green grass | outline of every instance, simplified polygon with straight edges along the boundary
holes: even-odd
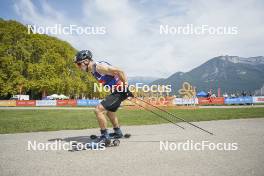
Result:
[[[68,129],[76,129],[97,128],[98,126],[96,118],[92,110],[85,110],[0,110],[0,133],[16,133],[21,132],[44,131],[48,131]],[[264,117],[264,108],[241,108],[237,109],[204,109],[182,110],[168,110],[176,115],[189,121],[200,121],[215,120],[228,119],[249,118],[253,118]],[[157,117],[153,114],[149,112],[141,110],[128,110],[120,109],[117,114],[122,125],[145,125],[154,124],[167,123],[166,121],[161,119]],[[167,117],[168,117],[165,113],[161,113],[157,111],[155,111]]]

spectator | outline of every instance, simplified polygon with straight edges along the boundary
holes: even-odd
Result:
[[[224,93],[223,96],[224,98],[228,98],[228,94],[226,93]]]
[[[211,97],[211,91],[208,91],[207,96],[208,98]]]
[[[237,96],[234,94],[235,93],[231,94],[231,98],[235,98]]]

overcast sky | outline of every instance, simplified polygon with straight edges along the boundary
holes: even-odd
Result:
[[[68,41],[71,45],[77,49],[88,49],[92,50],[96,60],[105,60],[124,69],[129,76],[144,76],[167,77],[178,71],[188,71],[208,60],[219,55],[235,55],[245,57],[263,55],[264,47],[264,1],[250,0],[239,1],[231,0],[176,0],[130,0],[89,0],[85,1],[77,0],[50,0],[42,1],[38,0],[34,1],[24,0],[0,0],[0,17],[7,19],[14,19],[25,24],[35,24],[39,26],[53,26],[60,23],[64,26],[74,25],[83,26],[104,26],[107,33],[94,35],[54,35],[59,38]],[[202,35],[168,34],[160,34],[160,25],[179,26],[185,26],[192,23],[195,26],[207,25],[216,27],[221,26],[237,27],[237,35],[212,35],[206,34]]]

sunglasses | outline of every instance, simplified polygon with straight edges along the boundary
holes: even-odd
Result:
[[[76,64],[79,66],[81,66],[83,62],[77,62]]]
[[[77,62],[75,63],[79,66],[83,65],[81,64],[85,62],[86,61],[80,61],[82,62]],[[90,63],[90,62],[89,61],[89,63]]]

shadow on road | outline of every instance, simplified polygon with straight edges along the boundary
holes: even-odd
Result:
[[[47,141],[61,141],[70,142],[74,141],[80,143],[88,143],[95,142],[95,140],[90,138],[90,136],[77,136],[75,137],[59,138],[50,139]]]

